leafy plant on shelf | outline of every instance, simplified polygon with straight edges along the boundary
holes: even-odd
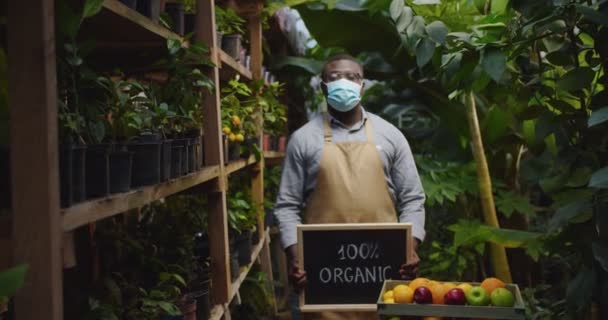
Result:
[[[233,9],[229,8],[223,8],[217,5],[215,7],[215,15],[217,28],[220,33],[228,35],[232,34],[236,34],[245,35],[245,27],[244,29],[245,20],[238,15]]]
[[[25,280],[25,277],[28,269],[26,265],[20,265],[1,272],[0,273],[0,318],[2,317],[1,314],[6,310],[10,297],[15,294],[18,289],[22,287]]]
[[[270,282],[267,274],[258,270],[252,270],[245,279],[239,291],[243,302],[233,316],[236,318],[244,320],[250,320],[271,319],[273,303],[273,293],[272,288],[273,284]]]
[[[228,215],[229,225],[231,229],[239,233],[244,231],[253,229],[256,225],[256,210],[250,197],[244,191],[239,191],[231,194],[228,198]]]
[[[199,131],[202,127],[202,103],[205,91],[210,91],[215,87],[212,80],[202,72],[200,68],[206,66],[215,66],[207,57],[209,52],[207,45],[200,43],[187,43],[188,40],[169,39],[167,41],[168,57],[156,63],[167,71],[168,77],[166,83],[154,86],[154,98],[159,106],[164,103],[168,105],[169,109],[175,116],[168,118],[168,126],[171,133],[178,136],[195,131]]]
[[[284,84],[277,82],[272,82],[268,87],[262,86],[260,90],[260,94],[258,95],[259,103],[263,112],[264,130],[265,133],[272,136],[280,136],[285,134],[287,121],[287,106],[280,102],[279,97],[284,94]]]
[[[239,81],[239,76],[228,82],[228,86],[222,88],[221,110],[222,114],[222,132],[228,136],[229,141],[243,142],[249,136],[254,136],[255,128],[255,106],[246,100],[251,97],[253,92],[246,84]]]

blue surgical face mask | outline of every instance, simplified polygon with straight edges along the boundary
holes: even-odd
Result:
[[[361,91],[362,87],[361,85],[346,79],[341,79],[326,83],[327,89],[327,100],[331,107],[340,112],[346,112],[351,110],[358,105],[361,100]]]

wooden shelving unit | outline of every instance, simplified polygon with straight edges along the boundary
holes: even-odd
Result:
[[[230,319],[228,306],[238,291],[253,263],[260,263],[262,270],[272,277],[268,230],[263,230],[263,211],[259,209],[258,226],[260,241],[253,250],[251,262],[233,284],[229,278],[229,255],[226,192],[226,181],[231,173],[252,167],[252,201],[262,202],[264,196],[263,183],[264,161],[256,161],[255,156],[225,164],[222,145],[220,98],[222,81],[238,75],[244,80],[262,80],[262,42],[261,15],[264,1],[258,0],[236,3],[244,7],[238,11],[247,21],[250,43],[251,67],[250,71],[216,46],[214,0],[197,0],[195,40],[210,44],[211,59],[217,66],[203,70],[217,85],[212,93],[206,95],[202,104],[205,133],[203,142],[206,167],[182,177],[158,184],[83,202],[64,209],[59,208],[57,113],[56,62],[54,20],[55,10],[54,1],[33,0],[29,1],[9,1],[7,13],[10,23],[8,28],[9,92],[11,109],[11,135],[15,143],[11,144],[13,216],[5,224],[12,223],[12,227],[3,227],[1,232],[10,236],[14,263],[26,262],[29,266],[27,282],[15,300],[16,320],[31,320],[38,319],[63,320],[62,281],[62,237],[76,229],[125,212],[189,189],[195,192],[206,192],[209,203],[209,233],[212,264],[212,295],[215,302],[211,319]],[[87,59],[93,67],[102,70],[122,69],[136,72],[143,69],[163,56],[168,40],[173,39],[183,40],[180,36],[126,6],[117,0],[104,0],[101,12],[83,22],[80,34],[81,39],[95,39],[96,49]],[[282,159],[282,153],[264,152],[264,159],[275,161]],[[194,191],[194,187],[208,182],[213,183],[213,187]],[[36,301],[36,308],[31,307],[31,301]]]

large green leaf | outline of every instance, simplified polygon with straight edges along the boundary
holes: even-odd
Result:
[[[278,70],[289,66],[294,67],[300,68],[304,70],[313,75],[317,75],[321,73],[324,63],[324,62],[312,59],[300,57],[284,56],[280,57],[274,61],[271,67],[274,70]]]
[[[84,5],[83,12],[83,19],[86,18],[91,17],[95,15],[100,12],[103,7],[103,4],[104,0],[86,0]]]
[[[485,143],[491,144],[500,138],[505,136],[508,132],[509,127],[513,124],[514,120],[513,116],[506,108],[502,108],[497,106],[492,106],[489,110],[483,122],[483,138]]]
[[[579,270],[574,278],[570,282],[566,291],[566,298],[568,307],[576,313],[580,313],[590,302],[594,286],[597,282],[597,278],[593,269],[583,268],[583,270]]]
[[[593,173],[593,174],[590,179],[589,184],[590,187],[601,188],[603,189],[608,188],[608,167],[605,167]]]
[[[591,84],[595,76],[595,72],[591,68],[585,67],[576,68],[566,73],[562,78],[557,81],[557,88],[561,90],[571,91],[578,90],[589,87]]]
[[[577,9],[584,17],[593,22],[597,24],[600,24],[605,26],[608,27],[608,15],[607,15],[592,8],[585,6],[581,5],[577,5]]]
[[[9,297],[13,295],[19,288],[23,286],[27,270],[27,265],[20,265],[9,269],[0,273],[0,297]]]
[[[592,127],[603,123],[607,121],[608,121],[608,106],[601,108],[593,111],[588,121],[588,127]]]
[[[565,224],[581,215],[588,213],[592,208],[592,203],[588,201],[576,201],[559,208],[549,222],[548,228],[550,232],[554,232]]]
[[[429,37],[438,44],[443,44],[445,43],[448,32],[448,30],[446,26],[443,22],[437,20],[432,22],[426,26],[426,30]]]
[[[404,1],[405,0],[393,0],[390,5],[389,11],[390,11],[391,18],[396,21],[400,16],[402,13],[405,6]]]
[[[534,209],[529,200],[525,197],[513,191],[499,192],[496,197],[496,206],[499,211],[504,214],[507,218],[511,216],[514,212],[518,212],[526,215],[531,216],[535,214]]]
[[[490,48],[485,50],[483,57],[482,64],[484,70],[494,81],[499,82],[503,75],[506,69],[506,57],[504,53],[500,49],[496,48]]]
[[[409,7],[405,7],[400,14],[400,15],[396,21],[396,27],[399,32],[404,32],[413,21],[414,16],[413,14],[413,10]]]
[[[416,57],[417,65],[421,68],[425,66],[432,58],[435,50],[435,42],[429,38],[422,38],[418,44],[416,50]]]
[[[509,248],[523,247],[531,243],[537,242],[543,235],[540,233],[492,227],[482,224],[476,220],[466,220],[462,219],[457,222],[459,223],[448,226],[448,229],[454,232],[454,246],[473,245],[482,242],[490,242],[502,245]]]

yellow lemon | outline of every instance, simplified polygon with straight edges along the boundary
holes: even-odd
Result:
[[[387,299],[383,301],[384,303],[389,304],[394,304],[395,302],[395,300],[393,299]]]
[[[240,134],[236,134],[236,141],[241,142],[245,141],[244,140],[244,138],[243,134],[239,133]]]
[[[232,122],[235,126],[239,126],[241,124],[241,120],[238,116],[234,115],[236,116],[232,116]]]
[[[225,126],[222,130],[224,134],[229,135],[231,133],[231,129],[230,128],[226,126],[226,128]]]
[[[234,133],[230,133],[229,138],[228,136],[229,141],[235,141],[236,139],[236,135]]]
[[[408,286],[406,285],[398,285],[393,289],[394,299],[396,303],[411,303],[413,300],[414,291]]]
[[[383,301],[389,300],[393,300],[394,298],[394,292],[391,290],[388,291],[383,294]]]

